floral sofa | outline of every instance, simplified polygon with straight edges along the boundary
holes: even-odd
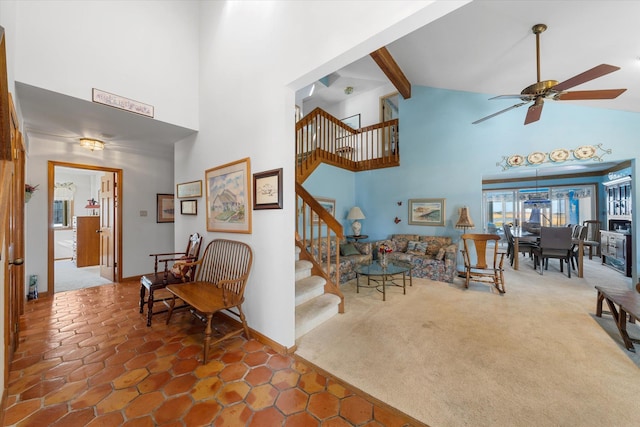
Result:
[[[394,234],[389,239],[372,242],[373,257],[375,258],[379,255],[378,248],[383,245],[390,247],[392,251],[387,254],[388,259],[408,262],[412,263],[412,276],[451,283],[456,275],[457,267],[457,257],[458,245],[453,243],[451,237],[408,234]]]
[[[335,266],[336,255],[340,250],[340,285],[356,277],[355,267],[360,264],[369,264],[372,260],[372,247],[370,242],[352,242],[340,241],[340,244],[338,245],[335,238],[331,238],[329,252],[331,259],[331,265]],[[322,240],[321,246],[322,262],[326,261],[326,240]],[[307,250],[317,256],[317,248],[313,250],[307,245]],[[330,276],[335,282],[335,271],[333,267],[330,272]]]

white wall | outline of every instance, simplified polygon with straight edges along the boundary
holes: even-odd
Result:
[[[95,1],[17,1],[17,33],[12,35],[16,42],[15,80],[85,100],[91,100],[93,87],[154,106],[157,120],[193,129],[198,129],[198,2],[185,0],[161,1]]]
[[[85,209],[89,199],[99,200],[98,193],[99,189],[101,172],[95,171],[89,171],[80,173],[76,173],[71,169],[57,167],[55,171],[55,183],[66,183],[70,182],[74,184],[76,189],[74,195],[72,216],[85,216],[90,214],[89,210]],[[70,244],[73,240],[73,230],[70,228],[66,229],[54,229],[54,259],[71,258],[73,255],[73,249]],[[93,210],[97,213],[99,210]],[[69,227],[72,227],[70,222]]]
[[[123,173],[121,204],[123,212],[123,253],[122,272],[123,278],[142,274],[152,271],[153,265],[149,253],[170,252],[174,250],[174,229],[171,223],[156,223],[156,193],[174,193],[174,183],[172,174],[173,162],[172,156],[165,157],[155,156],[151,153],[119,153],[108,149],[93,152],[83,149],[77,144],[37,138],[31,138],[27,167],[27,183],[41,186],[25,206],[26,214],[26,242],[25,277],[36,273],[39,277],[39,292],[46,291],[47,277],[47,179],[48,161],[54,161],[122,169]],[[139,214],[141,210],[147,210],[148,216],[142,218]]]
[[[254,265],[246,293],[245,311],[251,327],[283,345],[292,347],[295,343],[294,270],[294,91],[385,45],[459,6],[459,2],[402,1],[321,2],[205,2],[201,8],[200,132],[194,139],[176,144],[176,183],[203,178],[206,169],[250,156],[252,173],[282,167],[284,171],[284,210],[253,211],[253,234],[207,233],[205,240],[222,237],[246,241],[254,250]],[[206,210],[202,207],[197,218],[176,217],[176,236],[184,236],[193,230],[194,223],[204,224]],[[329,24],[341,31],[327,31]]]

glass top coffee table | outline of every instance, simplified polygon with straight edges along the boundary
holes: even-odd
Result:
[[[412,266],[409,262],[393,261],[388,262],[386,267],[383,268],[378,261],[373,261],[371,264],[359,265],[355,268],[357,293],[359,293],[360,287],[367,288],[374,288],[383,294],[383,301],[386,301],[386,287],[389,286],[403,287],[403,294],[406,294],[406,277],[408,272],[409,283],[412,287],[412,279],[411,272]],[[360,276],[367,276],[367,284],[360,284]],[[402,276],[402,283],[397,283],[401,274]]]

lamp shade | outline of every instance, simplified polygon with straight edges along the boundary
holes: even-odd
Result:
[[[357,220],[366,219],[366,218],[362,211],[359,207],[356,206],[351,208],[348,214],[347,219],[350,220]]]
[[[472,228],[475,227],[475,226],[469,214],[469,210],[468,207],[462,207],[460,210],[460,215],[458,220],[456,224],[455,223],[455,228],[462,229]]]

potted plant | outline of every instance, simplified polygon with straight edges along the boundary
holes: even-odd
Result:
[[[32,195],[37,189],[39,185],[37,185],[33,186],[29,184],[25,184],[25,203],[29,202],[30,199]]]

